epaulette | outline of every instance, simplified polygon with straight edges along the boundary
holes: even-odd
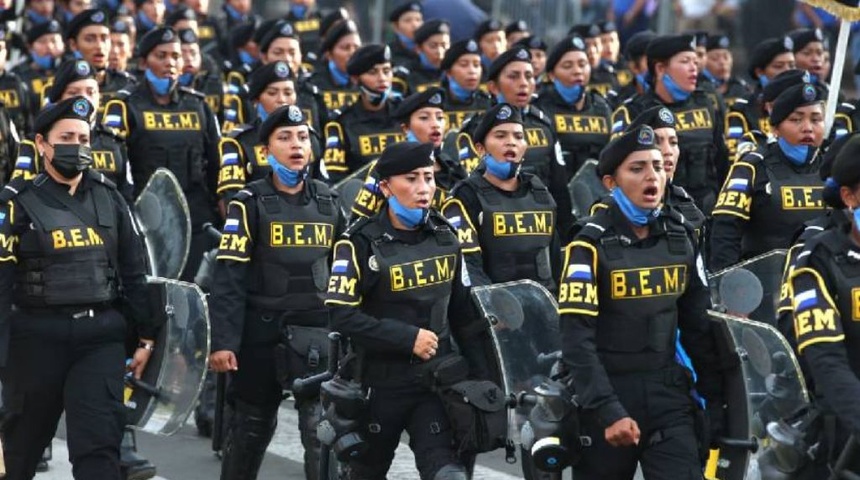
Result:
[[[531,116],[535,117],[543,123],[552,128],[554,133],[554,127],[549,117],[542,111],[538,108],[531,105],[530,104],[524,113]]]
[[[450,222],[447,218],[434,209],[429,211],[428,217],[428,221],[432,220],[434,222],[439,222],[435,225],[430,226],[445,226],[449,228],[452,232],[456,232],[457,230]]]
[[[299,84],[302,89],[308,92],[312,95],[317,96],[321,95],[319,88],[311,82],[305,81],[300,79]]]
[[[593,215],[579,219],[571,228],[570,234],[570,238],[575,238],[581,236],[586,238],[592,242],[596,243],[603,237],[610,224],[610,218],[605,209],[600,209]]]
[[[753,164],[764,160],[764,156],[760,152],[756,150],[752,150],[743,154],[738,160],[746,163]]]
[[[101,122],[97,122],[93,128],[93,130],[97,132],[101,135],[106,136],[118,142],[123,143],[124,139],[120,136],[116,134],[110,129],[105,127]]]
[[[254,196],[254,191],[246,186],[246,188],[241,189],[232,196],[232,200],[239,201],[237,202],[243,203]]]
[[[839,104],[838,108],[843,109],[850,110],[852,111],[856,109],[856,106],[848,102],[843,102]]]
[[[350,224],[345,230],[342,234],[343,238],[349,238],[358,232],[366,226],[372,221],[371,217],[366,217],[360,216]]]
[[[30,182],[29,182],[22,177],[13,179],[0,190],[0,202],[4,203],[9,201],[26,189]]]
[[[402,65],[397,65],[392,69],[392,73],[395,75],[400,75],[405,77],[409,75],[411,73],[410,69]]]
[[[118,186],[113,181],[107,178],[104,174],[93,169],[87,169],[88,178],[108,187],[109,189],[116,190]]]
[[[231,138],[235,139],[242,134],[254,128],[254,126],[250,124],[241,124],[234,127],[227,135],[230,139]]]
[[[205,100],[206,96],[204,93],[194,89],[190,87],[181,86],[177,88],[179,92],[188,94],[196,96],[201,99]]]

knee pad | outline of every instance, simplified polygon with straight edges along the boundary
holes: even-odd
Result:
[[[433,480],[468,480],[468,475],[463,467],[458,465],[448,464],[439,469],[433,478]]]

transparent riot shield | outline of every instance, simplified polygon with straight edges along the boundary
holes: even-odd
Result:
[[[134,209],[137,221],[140,226],[145,239],[152,275],[164,278],[178,278],[185,267],[191,242],[191,224],[189,207],[181,187],[173,173],[164,168],[159,168],[152,175],[135,202]]]
[[[783,272],[786,256],[786,250],[774,250],[742,262],[713,274],[709,278],[714,304],[725,306],[728,312],[770,324],[776,326],[776,310],[779,299]]]
[[[549,376],[552,363],[541,359],[552,357],[560,348],[560,335],[558,323],[557,304],[554,296],[541,285],[531,280],[518,281],[472,288],[472,296],[482,315],[489,323],[503,385],[507,394],[512,395],[525,391],[530,392]],[[519,407],[509,413],[509,439],[520,444],[520,430],[532,407]]]
[[[588,159],[584,163],[569,182],[568,189],[571,196],[573,208],[573,212],[576,217],[584,217],[590,215],[590,210],[593,204],[609,193],[609,192],[603,185],[597,174],[597,161],[593,159]]]
[[[778,478],[763,473],[774,468],[770,448],[781,440],[779,425],[785,419],[794,417],[809,404],[809,397],[800,367],[791,347],[782,335],[769,324],[730,315],[709,311],[710,318],[718,324],[718,338],[724,351],[737,355],[736,368],[728,370],[725,390],[727,405],[727,437],[734,440],[744,440],[755,439],[759,448],[757,453],[742,445],[724,444],[720,449],[717,478],[721,480],[752,480]]]
[[[126,394],[126,406],[130,409],[129,423],[146,432],[167,436],[172,434],[182,427],[195,406],[202,387],[207,369],[210,350],[210,329],[207,303],[201,290],[194,284],[156,277],[149,277],[150,291],[154,303],[160,303],[164,308],[155,313],[162,323],[155,350],[152,354],[140,382],[132,384],[130,395]]]

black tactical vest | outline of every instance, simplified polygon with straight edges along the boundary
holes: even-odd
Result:
[[[701,235],[706,222],[706,218],[702,211],[698,208],[693,199],[682,187],[670,183],[667,186],[667,192],[666,201],[670,207],[677,210],[691,226],[694,229]]]
[[[113,301],[117,296],[118,278],[114,264],[117,257],[117,225],[109,187],[96,181],[96,175],[90,175],[91,189],[85,193],[83,201],[70,197],[70,202],[80,202],[82,209],[91,213],[93,222],[84,221],[74,213],[59,204],[46,189],[52,189],[58,195],[68,195],[62,186],[55,185],[43,174],[36,177],[31,185],[16,196],[16,201],[27,213],[33,227],[21,235],[12,301],[17,307],[41,308],[55,306],[94,305]]]
[[[523,124],[526,142],[528,146],[523,161],[523,172],[535,175],[545,184],[549,184],[549,178],[551,167],[551,162],[555,161],[555,135],[547,117],[543,112],[529,105],[523,112]]]
[[[413,70],[411,70],[406,80],[409,90],[409,94],[421,93],[432,87],[436,87],[440,86],[441,71],[437,69],[430,70],[423,68],[418,64],[416,64]]]
[[[98,123],[92,130],[91,146],[93,157],[93,162],[92,169],[102,173],[110,180],[118,185],[126,183],[126,159],[122,141],[107,131]]]
[[[775,249],[789,247],[794,233],[806,222],[822,214],[825,207],[822,196],[823,188],[817,166],[808,169],[803,173],[799,173],[783,158],[778,146],[770,145],[768,152],[760,162],[761,167],[757,171],[766,174],[768,182],[761,200],[753,204],[750,218],[742,243],[742,255],[747,258]]]
[[[298,312],[324,309],[322,295],[326,289],[330,270],[329,259],[339,212],[328,187],[320,182],[307,180],[303,194],[310,197],[308,203],[300,206],[288,204],[276,191],[268,179],[249,183],[244,190],[250,191],[256,203],[258,228],[251,263],[250,284],[248,288],[248,303],[257,310],[280,312]],[[322,316],[323,327],[328,319]]]
[[[577,111],[563,100],[553,86],[546,88],[538,99],[536,103],[548,116],[554,125],[554,129],[560,143],[569,177],[573,176],[587,159],[597,159],[601,150],[608,143],[610,136],[610,123],[611,111],[607,102],[595,94],[588,91],[583,110]]]
[[[350,105],[359,100],[360,94],[359,90],[356,86],[349,84],[342,86],[337,85],[331,78],[327,64],[323,65],[308,78],[308,82],[318,87],[323,99],[324,104],[327,110],[326,115],[327,118],[332,118],[336,110],[343,110]]]
[[[680,152],[673,181],[687,190],[700,206],[707,195],[715,195],[721,184],[716,171],[716,161],[717,147],[714,143],[717,118],[710,100],[703,94],[696,92],[687,101],[666,105],[676,117],[676,130],[679,140]],[[711,208],[715,198],[710,201]]]
[[[353,172],[374,160],[379,158],[387,146],[403,141],[404,135],[399,122],[390,116],[395,106],[388,100],[387,106],[380,111],[372,112],[365,110],[359,102],[349,107],[337,120],[348,140],[349,146],[346,161],[349,172]]]
[[[259,126],[261,123],[258,118],[250,125],[243,125],[231,131],[228,135],[238,141],[242,148],[246,164],[242,166],[245,170],[247,183],[265,178],[272,170],[267,160],[267,155],[261,143],[259,143]]]
[[[513,197],[503,194],[480,174],[474,172],[467,180],[474,189],[481,204],[481,213],[478,222],[478,234],[483,256],[484,269],[494,284],[523,279],[535,280],[551,291],[555,289],[555,282],[552,276],[549,248],[553,237],[556,218],[556,204],[545,186],[535,176],[524,174],[520,180],[528,191],[525,195]]]
[[[14,123],[18,133],[22,136],[29,131],[32,121],[30,107],[30,98],[25,87],[24,81],[16,74],[9,72],[3,72],[0,76],[0,101],[8,112],[11,119]]]
[[[98,107],[98,114],[97,123],[101,125],[102,115],[104,110],[104,106],[111,100],[119,98],[121,90],[129,91],[137,84],[132,76],[124,72],[120,72],[113,70],[107,70],[106,73],[104,84],[99,85],[99,90],[101,97],[100,104]]]
[[[661,234],[652,246],[643,248],[631,248],[629,238],[605,232],[594,226],[586,225],[580,234],[589,238],[596,248],[598,257],[597,265],[599,316],[597,320],[596,344],[598,353],[608,374],[659,370],[668,366],[674,361],[674,346],[677,324],[677,301],[686,289],[691,275],[697,275],[693,248],[686,230],[668,219],[661,219],[667,231]],[[609,212],[593,217],[602,229],[610,230]]]

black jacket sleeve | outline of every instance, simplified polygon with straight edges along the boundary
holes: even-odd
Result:
[[[154,324],[149,295],[149,289],[146,278],[147,264],[145,249],[141,235],[132,216],[131,212],[125,200],[119,191],[113,191],[113,196],[115,203],[118,222],[118,266],[122,287],[123,302],[127,308],[127,312],[136,328],[141,338],[154,339],[161,325]]]

